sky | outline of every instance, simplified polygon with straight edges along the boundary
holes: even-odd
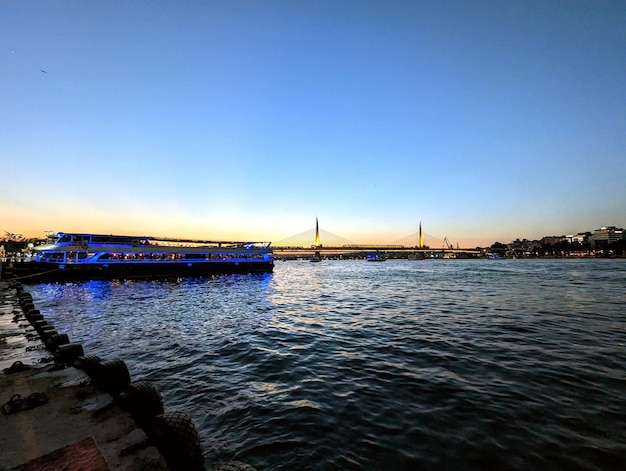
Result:
[[[445,238],[463,248],[574,233],[611,225],[626,226],[626,4],[623,0],[329,1],[92,1],[0,0],[0,231],[36,237],[55,231],[241,240],[280,241],[314,228],[316,216],[321,229],[355,243],[393,243],[417,233],[420,223],[434,246]]]

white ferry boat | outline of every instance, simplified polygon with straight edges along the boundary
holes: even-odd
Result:
[[[26,283],[31,283],[101,279],[164,278],[171,278],[233,273],[272,272],[274,265],[273,252],[269,242],[239,242],[160,238],[153,237],[70,233],[59,233],[50,237],[45,244],[33,248],[32,261],[13,264],[5,268],[5,276],[17,278]]]

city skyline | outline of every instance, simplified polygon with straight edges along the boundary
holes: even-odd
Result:
[[[309,229],[317,215],[331,231],[354,242],[389,243],[416,233],[420,219],[429,234],[465,247],[575,233],[582,229],[624,224],[626,123],[626,60],[624,56],[626,4],[622,2],[403,2],[256,2],[242,1],[174,5],[167,2],[94,4],[76,2],[26,1],[0,5],[0,68],[2,72],[0,126],[0,230],[35,238],[49,231],[139,234],[214,239],[279,240]]]
[[[484,245],[466,246],[445,236],[441,237],[423,231],[420,222],[418,231],[395,240],[380,241],[372,242],[365,239],[358,241],[349,240],[340,235],[319,226],[318,218],[316,218],[314,227],[290,236],[265,242],[269,242],[276,247],[287,246],[293,246],[312,247],[316,246],[339,247],[352,244],[361,245],[376,245],[387,246],[400,245],[406,247],[445,248],[449,246],[463,249],[486,248],[501,243],[505,245],[522,241],[538,242],[547,239],[574,239],[585,234],[585,238],[599,232],[605,232],[609,230],[618,230],[621,234],[623,227],[619,225],[609,225],[591,229],[584,229],[566,234],[545,234],[539,237],[531,239],[523,236],[518,236],[509,240],[495,240]],[[43,239],[49,235],[56,234],[56,231],[46,231],[42,234],[32,236],[4,231],[4,235],[0,236],[0,240],[20,240]],[[169,236],[160,234],[135,233],[137,234],[119,233],[118,235],[131,235],[152,237]],[[237,239],[242,243],[253,239]],[[96,232],[82,232],[94,234]]]

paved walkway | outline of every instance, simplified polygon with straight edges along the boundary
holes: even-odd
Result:
[[[0,420],[0,471],[11,470],[28,471],[37,469],[98,470],[141,470],[160,471],[168,469],[156,446],[136,447],[147,437],[130,415],[119,408],[112,400],[109,394],[90,384],[86,375],[74,367],[56,369],[50,353],[42,348],[42,343],[24,316],[14,290],[7,281],[0,281],[0,376],[0,405],[3,409]],[[30,368],[9,374],[4,372],[18,361]],[[27,404],[35,407],[20,410]],[[140,449],[131,452],[133,446]]]

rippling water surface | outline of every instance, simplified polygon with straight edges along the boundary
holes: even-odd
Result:
[[[125,360],[134,379],[152,379],[163,395],[166,409],[189,413],[201,434],[207,462],[236,459],[264,470],[344,470],[624,469],[626,450],[626,260],[392,261],[381,263],[359,261],[278,262],[273,274],[187,279],[176,282],[142,281],[34,285],[31,290],[40,311],[89,354]]]

